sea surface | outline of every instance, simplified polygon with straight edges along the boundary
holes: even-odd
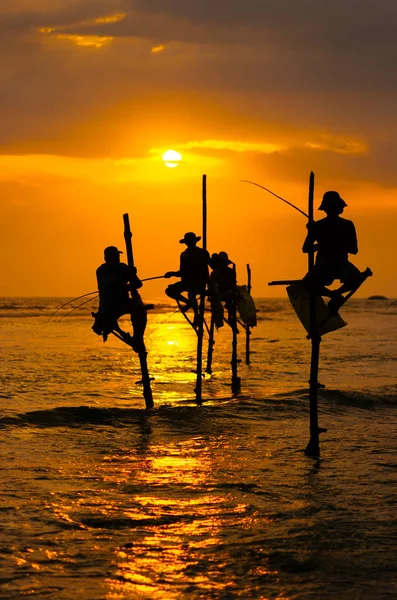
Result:
[[[86,297],[52,315],[68,298],[0,298],[0,484],[0,599],[45,598],[60,600],[189,599],[354,600],[397,599],[397,307],[387,300],[353,300],[340,311],[349,325],[322,338],[320,364],[319,421],[328,431],[321,435],[321,459],[307,458],[303,451],[309,439],[308,386],[311,343],[286,298],[257,300],[258,324],[251,336],[251,365],[245,365],[245,332],[239,334],[241,394],[231,394],[231,331],[226,327],[217,331],[212,375],[203,380],[203,405],[194,402],[196,335],[176,308],[159,299],[150,313],[146,337],[155,408],[144,410],[138,360],[131,349],[112,336],[106,343],[91,331],[94,300],[66,315]]]

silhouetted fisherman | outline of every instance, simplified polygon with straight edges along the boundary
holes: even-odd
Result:
[[[225,306],[228,312],[229,323],[231,322],[233,305],[232,305],[236,290],[236,277],[235,270],[228,265],[234,264],[229,258],[226,252],[222,251],[218,253],[214,253],[211,257],[210,265],[213,270],[210,276],[209,290],[210,294],[212,314],[217,328],[223,327],[223,322],[224,314],[222,302],[225,302]]]
[[[347,205],[336,191],[327,191],[324,195],[319,209],[324,211],[327,217],[308,225],[308,233],[303,246],[303,252],[307,253],[312,249],[317,252],[316,261],[312,270],[305,276],[304,281],[310,289],[314,290],[317,294],[331,298],[328,304],[330,314],[337,314],[338,310],[344,301],[343,293],[348,292],[359,286],[363,279],[362,273],[348,260],[348,254],[358,254],[358,247],[355,227],[352,221],[339,217]],[[343,285],[336,290],[331,290],[326,287],[332,284],[337,278]]]
[[[196,296],[204,293],[209,280],[209,273],[208,266],[210,259],[207,251],[197,246],[197,242],[202,238],[193,232],[187,232],[178,243],[186,244],[187,248],[180,254],[180,266],[179,271],[170,271],[165,273],[164,278],[176,277],[180,277],[182,281],[169,285],[164,292],[171,298],[176,300],[180,306],[182,311],[185,312],[191,307],[194,312],[194,325],[197,325],[198,315],[198,306]],[[183,291],[187,293],[187,297],[183,295]]]
[[[137,275],[136,268],[131,269],[127,264],[119,262],[121,251],[114,246],[110,246],[104,249],[105,263],[99,266],[96,272],[99,294],[99,308],[97,313],[93,314],[95,322],[92,328],[95,333],[102,336],[105,342],[109,334],[114,331],[118,333],[126,343],[130,344],[136,352],[142,341],[147,321],[146,309],[137,290],[143,286]],[[133,336],[121,329],[118,324],[118,319],[124,314],[130,314],[133,327]]]

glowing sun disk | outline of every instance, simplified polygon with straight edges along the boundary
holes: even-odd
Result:
[[[162,156],[165,166],[169,167],[170,168],[174,168],[178,166],[182,159],[182,155],[178,152],[173,150],[167,150]]]

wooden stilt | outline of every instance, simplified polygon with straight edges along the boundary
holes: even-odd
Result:
[[[312,457],[320,457],[320,452],[319,435],[320,431],[318,423],[318,400],[317,396],[318,388],[318,372],[320,348],[321,338],[318,333],[318,326],[316,317],[315,304],[316,295],[314,291],[311,291],[309,308],[310,314],[310,334],[312,347],[311,356],[310,378],[309,383],[310,387],[309,398],[310,420],[310,438],[305,450],[305,455]],[[309,181],[309,195],[308,204],[309,226],[314,222],[314,173],[311,171]],[[311,249],[308,256],[308,269],[310,272],[314,265],[314,250]]]
[[[245,326],[246,334],[246,364],[249,365],[250,363],[250,341],[251,329],[249,324],[248,322]],[[246,265],[247,269],[247,288],[249,295],[251,292],[252,287],[251,284],[251,272],[250,265],[248,264]]]
[[[207,352],[207,356],[206,373],[208,374],[212,374],[212,365],[213,351],[215,343],[214,339],[215,325],[215,321],[211,312],[211,318],[209,332],[208,347]]]
[[[237,292],[236,287],[233,294],[232,307],[231,323],[232,329],[232,356],[231,360],[232,376],[232,381],[231,385],[233,394],[238,394],[241,389],[241,380],[238,374],[238,358],[237,327]],[[235,276],[235,282],[236,280],[235,265],[233,265],[233,268]]]
[[[202,403],[202,355],[204,322],[205,300],[205,293],[202,293],[200,297],[198,313],[197,340],[197,363],[196,372],[197,374],[195,392],[197,405]],[[207,248],[207,198],[206,179],[206,175],[203,175],[202,180],[202,246],[205,251]]]
[[[318,404],[317,400],[318,382],[318,372],[320,349],[321,337],[317,334],[311,336],[312,347],[311,356],[310,378],[309,382],[310,388],[309,396],[310,410],[310,438],[305,450],[305,455],[312,457],[320,457],[320,449],[319,436],[320,430],[318,424]]]
[[[142,376],[141,384],[143,385],[143,392],[146,408],[153,408],[154,405],[151,387],[151,380],[148,369],[147,360],[147,353],[144,341],[144,337],[142,333],[142,338],[136,341],[135,347],[139,357]],[[129,215],[127,213],[123,215],[124,227],[124,234],[128,264],[131,269],[135,268],[132,247],[132,233],[130,228]],[[138,295],[140,300],[139,292],[136,292]],[[132,326],[133,325],[133,321],[131,317]]]

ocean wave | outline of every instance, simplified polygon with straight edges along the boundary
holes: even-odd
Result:
[[[0,417],[0,427],[78,428],[83,426],[101,426],[122,427],[134,425],[142,427],[152,418],[160,418],[169,422],[178,423],[182,417],[184,422],[194,424],[198,415],[198,408],[190,402],[190,406],[184,405],[175,406],[163,404],[150,411],[143,408],[102,408],[86,406],[59,406],[52,409],[29,411],[25,413]],[[220,398],[208,404],[205,401],[199,411],[207,411],[217,421],[237,418],[242,421],[273,421],[274,419],[295,418],[299,415],[304,416],[309,412],[309,388],[303,388],[282,392],[278,392],[266,398],[256,398],[242,395],[237,401],[231,397]],[[397,385],[378,390],[358,391],[343,391],[336,389],[322,389],[318,391],[318,403],[320,411],[333,412],[363,410],[368,411],[384,408],[395,408],[397,404]]]

